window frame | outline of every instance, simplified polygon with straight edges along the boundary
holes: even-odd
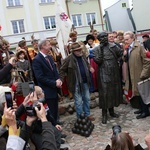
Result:
[[[45,16],[44,18],[43,16],[43,21],[45,30],[47,30],[56,29],[56,25],[55,16]],[[49,27],[51,28],[46,28],[45,20],[47,17],[49,23]],[[53,26],[52,21],[53,18],[54,24],[55,27],[51,27]]]
[[[80,27],[84,25],[83,24],[82,14],[77,14],[73,14],[71,15],[72,21],[75,27]],[[73,16],[75,16],[77,26],[74,24],[73,20]],[[79,25],[78,16],[79,15],[81,20],[81,25]]]
[[[73,3],[75,3],[79,4],[87,2],[87,0],[73,0]]]
[[[22,6],[22,0],[18,0],[19,1],[19,5],[15,5],[17,3],[15,2],[16,0],[12,0],[13,4],[13,5],[9,5],[9,0],[7,0],[7,7],[17,7]]]
[[[51,4],[55,2],[55,0],[51,0],[51,2],[48,2],[50,0],[45,0],[46,2],[42,2],[42,0],[39,0],[39,4],[42,5]]]
[[[86,21],[87,25],[91,25],[88,23],[88,19],[87,15],[90,14],[90,22],[91,21],[92,21],[91,24],[93,24],[93,20],[91,20],[92,19],[91,15],[94,14],[95,16],[95,26],[97,24],[96,13],[94,12],[90,12],[92,13],[86,13]]]
[[[12,34],[16,34],[25,33],[25,28],[24,19],[20,19],[18,20],[11,20],[12,31],[14,33]],[[17,24],[17,28],[18,32],[16,33],[13,25],[13,22]],[[21,27],[21,23],[20,25],[19,21],[22,21],[23,29]],[[21,31],[22,30],[24,31]]]

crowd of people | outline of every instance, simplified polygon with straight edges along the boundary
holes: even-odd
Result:
[[[115,32],[97,32],[96,30],[92,29],[86,37],[84,41],[77,41],[77,31],[72,31],[69,36],[68,45],[65,45],[66,58],[62,60],[61,52],[55,39],[49,39],[39,40],[32,38],[30,47],[24,39],[18,42],[18,46],[15,51],[11,51],[9,42],[2,37],[0,37],[0,109],[1,121],[0,132],[1,147],[9,149],[10,148],[16,150],[27,149],[29,144],[29,138],[35,146],[36,150],[47,149],[56,150],[58,149],[67,150],[67,147],[61,148],[61,144],[65,142],[62,138],[67,137],[63,132],[58,109],[59,101],[63,96],[68,96],[71,100],[73,97],[76,111],[76,116],[78,119],[82,113],[90,120],[94,122],[95,118],[90,112],[90,94],[97,92],[99,93],[99,107],[102,111],[102,124],[107,124],[108,112],[111,117],[118,118],[119,114],[115,113],[114,107],[118,107],[121,103],[131,103],[131,107],[139,109],[135,112],[137,120],[150,116],[149,105],[144,103],[137,87],[138,82],[139,82],[150,77],[150,39],[148,35],[143,35],[143,41],[142,43],[138,41],[135,34],[130,31],[125,32],[121,31]],[[134,149],[134,148],[130,135],[122,132],[112,137],[112,145],[106,148],[113,150],[128,149]],[[9,107],[8,102],[9,97],[5,95],[9,92],[11,92],[11,99],[13,103],[11,107]],[[150,149],[150,133],[145,138],[146,143]],[[122,98],[124,94],[126,100]]]

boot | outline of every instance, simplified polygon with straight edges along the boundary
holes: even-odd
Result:
[[[102,124],[107,124],[107,109],[102,109]]]
[[[109,108],[109,112],[110,116],[115,118],[119,118],[119,115],[115,113],[114,112],[114,108],[112,107],[113,108]]]

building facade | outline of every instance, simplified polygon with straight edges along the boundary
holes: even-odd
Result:
[[[144,0],[144,2],[141,0],[132,0],[133,2],[133,6],[132,15],[133,15],[137,30],[137,32],[144,31],[150,31],[150,23],[149,14],[148,16],[149,12],[149,7],[147,6],[150,6],[150,1],[148,0]]]
[[[133,31],[137,30],[135,28],[134,20],[133,20],[129,6],[129,1],[127,0],[120,0],[118,1],[114,4],[106,9],[105,10],[105,18],[107,26],[107,30],[110,31],[116,31],[121,30],[126,31],[130,30]]]
[[[46,38],[55,37],[56,35],[56,28],[57,24],[55,22],[56,5],[56,1],[54,0],[1,0],[0,3],[0,24],[1,28],[0,35],[4,37],[6,39],[13,45],[19,41],[24,37],[27,41],[31,41],[31,35],[35,34],[33,35],[37,39],[42,39]],[[90,30],[89,24],[92,23],[94,24],[94,29],[100,31],[104,30],[104,23],[103,25],[101,6],[100,0],[60,0],[62,6],[65,11],[68,15],[72,21],[75,27],[77,32],[78,32],[79,38],[83,40]]]

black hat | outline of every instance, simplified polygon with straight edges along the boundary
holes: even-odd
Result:
[[[95,39],[93,35],[92,34],[88,34],[86,37],[86,41],[90,40],[91,38],[94,42]]]

